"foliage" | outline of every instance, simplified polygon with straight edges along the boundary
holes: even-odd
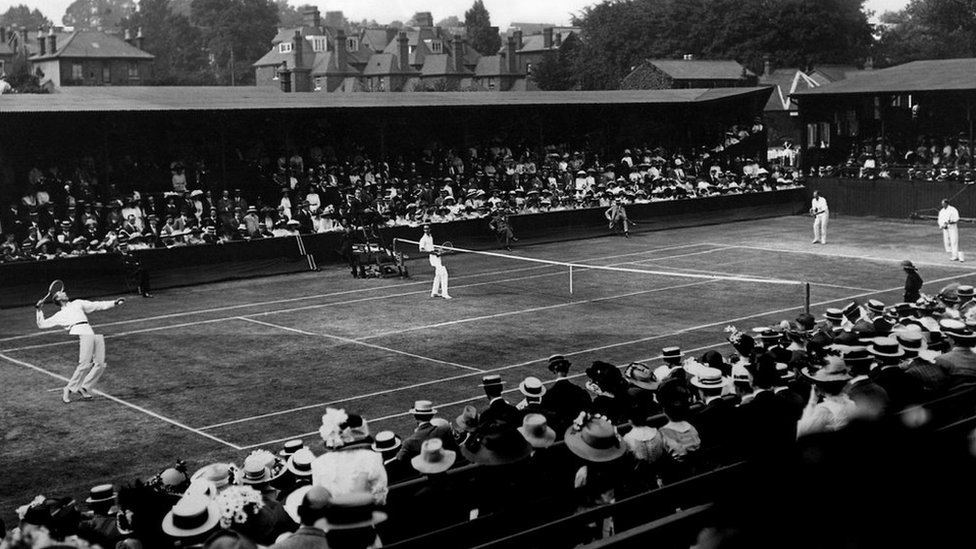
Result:
[[[452,15],[436,23],[436,26],[447,29],[448,28],[456,28],[464,26],[457,16]]]
[[[574,35],[570,35],[562,44],[559,50],[547,52],[542,61],[534,66],[531,77],[540,89],[547,91],[561,91],[573,89],[576,84],[574,68],[580,46],[579,41]]]
[[[491,26],[490,15],[484,4],[483,0],[476,0],[471,8],[465,12],[465,18],[464,25],[467,31],[468,41],[474,49],[483,55],[495,55],[501,47],[501,40],[497,27]]]
[[[290,28],[302,26],[303,22],[303,15],[299,9],[289,4],[287,0],[275,0],[278,11],[278,25],[284,28]]]
[[[897,12],[887,12],[881,16],[880,34],[876,49],[877,64],[884,66],[893,65],[921,59],[938,59],[976,56],[976,0],[912,0],[905,9]]]
[[[21,4],[16,6],[12,6],[0,16],[0,26],[16,29],[25,28],[32,30],[41,27],[51,26],[53,23],[36,8],[32,10],[26,5]]]
[[[131,0],[75,0],[67,8],[62,21],[64,25],[73,27],[77,30],[115,29],[120,27],[121,20],[136,11],[136,4]]]
[[[201,85],[214,83],[200,30],[192,25],[188,17],[173,12],[171,5],[168,0],[141,0],[138,11],[123,21],[123,26],[130,29],[142,28],[145,35],[143,49],[156,56],[154,62],[153,77],[149,83],[157,85]]]
[[[254,72],[251,64],[265,54],[275,34],[278,20],[278,7],[270,0],[193,0],[191,7],[191,21],[202,29],[204,42],[209,52],[213,74],[218,84],[249,84],[254,82]]]
[[[12,88],[15,93],[48,93],[48,90],[40,86],[40,73],[38,68],[38,73],[31,73],[29,69],[29,64],[23,56],[16,56],[8,67],[8,69],[6,81]]]

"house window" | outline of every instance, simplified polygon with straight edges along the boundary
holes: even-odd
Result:
[[[495,88],[495,82],[494,78],[489,78],[488,81],[488,89],[490,90],[494,90]]]
[[[111,69],[110,65],[106,63],[102,68],[102,81],[105,83],[111,83]]]
[[[442,41],[438,40],[433,40],[430,44],[432,53],[439,54],[443,53],[443,45]]]
[[[140,79],[139,70],[139,65],[135,62],[129,62],[127,70],[129,79]]]
[[[527,75],[531,75],[532,73],[532,63],[527,63],[526,66],[526,73]]]
[[[291,42],[281,42],[279,45],[279,53],[287,53],[292,52],[293,46]]]
[[[312,40],[313,52],[323,52],[327,50],[327,39],[324,37],[313,37]]]
[[[359,51],[359,41],[358,37],[348,37],[346,44],[346,49],[350,51]]]
[[[72,63],[72,80],[83,80],[83,69],[82,64],[78,63]]]
[[[315,77],[314,80],[314,89],[319,92],[322,88],[322,78],[320,77]]]

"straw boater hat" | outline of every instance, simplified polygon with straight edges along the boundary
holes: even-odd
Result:
[[[672,346],[670,347],[666,347],[661,350],[662,357],[665,361],[669,361],[680,360],[684,356],[679,346]]]
[[[549,357],[547,365],[548,369],[552,372],[566,372],[572,364],[562,355],[557,354]]]
[[[803,375],[815,383],[838,383],[850,381],[851,377],[843,360],[838,357],[831,356],[827,358],[827,363],[822,367],[816,370],[808,369],[803,369]]]
[[[874,342],[867,349],[869,353],[880,358],[900,358],[905,356],[905,351],[899,345],[897,339],[890,337],[875,338]]]
[[[546,388],[538,378],[531,376],[529,376],[522,381],[519,386],[520,392],[527,397],[541,398],[546,392]]]
[[[720,389],[730,384],[730,379],[723,376],[721,370],[714,368],[704,367],[698,376],[692,377],[691,381],[692,385],[702,389]]]
[[[970,299],[976,296],[976,288],[970,285],[960,285],[957,289],[957,294],[960,299]]]
[[[828,308],[824,314],[824,318],[832,322],[836,323],[840,323],[844,318],[844,313],[842,309],[834,308]]]
[[[306,447],[302,447],[294,452],[288,459],[286,463],[287,470],[297,477],[306,478],[310,478],[312,474],[311,465],[315,458],[311,450]]]
[[[621,457],[626,451],[626,446],[612,424],[603,416],[594,416],[583,420],[582,424],[575,423],[567,429],[565,436],[565,442],[568,449],[578,456],[589,462],[609,462]]]
[[[346,530],[372,527],[386,520],[387,514],[375,510],[375,498],[370,492],[357,492],[353,493],[333,496],[329,504],[325,509],[326,530]]]
[[[550,446],[555,442],[556,434],[554,430],[547,425],[547,420],[544,415],[532,413],[524,416],[522,426],[517,429],[533,448],[546,448]]]
[[[635,362],[628,365],[623,374],[625,379],[631,384],[640,388],[653,391],[657,389],[659,383],[654,373],[646,364]]]
[[[878,300],[874,299],[870,299],[866,304],[866,308],[873,314],[880,315],[884,313],[885,309],[884,303]]]
[[[106,503],[114,501],[116,497],[116,493],[113,484],[102,484],[91,488],[89,496],[85,501],[89,505],[93,504]]]
[[[425,474],[434,474],[441,473],[448,470],[456,462],[456,452],[444,449],[442,440],[437,437],[423,441],[420,454],[412,458],[410,463],[416,471]]]
[[[287,459],[299,449],[304,446],[304,442],[300,439],[288,440],[284,445],[282,449],[279,451],[278,455],[285,459]]]
[[[285,471],[284,463],[278,458],[279,462],[266,463],[266,460],[256,456],[249,456],[244,463],[241,479],[241,484],[251,485],[268,483],[280,477]]]
[[[484,388],[499,386],[497,387],[503,386],[504,382],[499,374],[491,374],[489,375],[483,376],[480,386]]]
[[[864,348],[855,348],[848,351],[842,355],[844,364],[849,368],[852,369],[862,365],[869,364],[874,360],[870,353]]]
[[[392,431],[382,431],[377,434],[371,447],[374,451],[382,453],[397,450],[402,446],[402,440]]]
[[[415,416],[432,416],[436,414],[437,410],[433,406],[432,402],[428,400],[418,400],[409,412]]]
[[[179,538],[194,537],[205,533],[216,527],[220,519],[220,511],[216,502],[203,495],[186,495],[178,501],[162,520],[162,529],[167,535]]]

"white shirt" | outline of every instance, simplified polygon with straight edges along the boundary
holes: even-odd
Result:
[[[441,266],[440,258],[434,254],[435,247],[434,246],[433,238],[429,233],[422,236],[419,242],[419,252],[429,253],[429,261],[431,266],[435,268]]]
[[[822,213],[826,213],[830,210],[828,208],[827,201],[823,197],[813,198],[811,202],[811,207],[814,211]]]
[[[56,313],[49,318],[45,319],[42,310],[37,309],[37,324],[39,328],[44,329],[56,327],[64,327],[72,335],[93,335],[94,333],[88,322],[87,313],[109,309],[115,306],[115,301],[89,301],[80,299],[68,302]]]
[[[944,229],[948,228],[948,224],[956,224],[959,220],[959,211],[954,207],[949,205],[940,210],[938,216],[938,225]]]

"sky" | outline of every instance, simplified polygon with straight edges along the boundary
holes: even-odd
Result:
[[[407,21],[418,11],[430,11],[437,22],[454,14],[463,21],[464,12],[472,6],[473,0],[319,0],[317,5],[321,11],[342,11],[349,20],[359,21],[363,19],[375,20],[381,24],[396,20]],[[492,23],[505,30],[514,22],[549,23],[556,25],[568,25],[572,16],[578,13],[586,6],[594,4],[594,0],[540,0],[524,1],[502,0],[484,0],[491,17]],[[13,5],[25,4],[32,8],[37,8],[56,24],[60,24],[65,10],[74,0],[0,0],[0,14]],[[866,7],[878,13],[902,9],[909,0],[866,0]],[[316,0],[288,0],[292,4],[298,6],[306,4],[316,5]]]

